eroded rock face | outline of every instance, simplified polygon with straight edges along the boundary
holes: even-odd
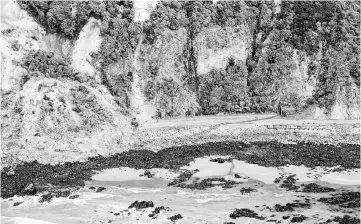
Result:
[[[229,58],[232,57],[236,60],[245,62],[248,54],[247,48],[249,47],[250,41],[250,35],[248,29],[245,27],[236,27],[238,28],[230,27],[222,27],[217,26],[206,29],[204,29],[201,33],[197,35],[195,42],[195,47],[197,54],[198,61],[197,66],[198,74],[202,75],[207,73],[213,68],[221,69],[226,67]]]

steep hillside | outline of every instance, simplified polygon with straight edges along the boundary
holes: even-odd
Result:
[[[279,103],[304,111],[304,117],[320,119],[360,119],[360,67],[359,63],[360,43],[360,6],[358,2],[292,2],[216,1],[164,1],[139,9],[130,1],[78,1],[69,3],[65,1],[15,1],[2,3],[1,57],[2,99],[2,144],[4,155],[19,153],[19,159],[49,161],[72,160],[98,154],[107,154],[131,148],[135,137],[131,123],[135,126],[149,122],[155,117],[159,118],[227,113],[260,113],[275,112]],[[150,14],[145,16],[139,12]]]

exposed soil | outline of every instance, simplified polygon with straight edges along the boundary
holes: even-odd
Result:
[[[53,165],[47,164],[41,164],[36,161],[23,163],[16,166],[12,171],[9,167],[5,167],[1,173],[1,198],[7,198],[16,195],[33,195],[43,191],[54,191],[55,189],[73,187],[83,187],[86,180],[90,180],[95,170],[101,170],[110,168],[127,167],[138,169],[164,168],[169,169],[177,169],[188,164],[196,158],[205,156],[216,155],[228,155],[247,162],[265,166],[282,166],[287,164],[294,165],[304,165],[309,167],[322,166],[326,166],[330,167],[340,165],[346,168],[360,168],[360,154],[359,145],[355,144],[346,144],[332,145],[301,142],[297,144],[285,144],[277,142],[254,142],[250,144],[241,142],[216,142],[197,145],[188,145],[168,148],[155,152],[147,150],[132,150],[107,157],[99,156],[90,158],[84,162],[66,162],[62,164]],[[27,187],[33,183],[32,187]]]
[[[241,217],[246,217],[253,218],[261,220],[263,220],[266,218],[261,216],[260,216],[255,212],[252,210],[244,208],[245,209],[237,209],[233,212],[230,215],[231,218],[235,219]]]

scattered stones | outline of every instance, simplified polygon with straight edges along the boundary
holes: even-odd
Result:
[[[326,187],[321,186],[315,183],[312,183],[308,184],[304,184],[300,185],[303,186],[302,192],[311,193],[324,193],[336,191],[334,188]]]
[[[242,195],[246,193],[257,192],[257,190],[249,187],[247,188],[242,187],[240,191],[242,194]]]
[[[246,217],[253,218],[261,220],[263,220],[266,218],[261,216],[260,216],[255,212],[252,210],[244,208],[245,209],[237,209],[233,212],[230,214],[230,218],[235,219],[241,217]]]
[[[289,222],[294,223],[302,222],[307,219],[307,217],[303,215],[299,215],[301,216],[294,216],[291,220],[291,221]]]
[[[24,202],[16,202],[12,205],[15,206],[17,206],[23,203]]]
[[[184,218],[179,214],[175,215],[169,218],[170,220],[174,222],[175,221],[179,219],[180,219]]]
[[[97,192],[101,192],[105,190],[107,188],[103,187],[98,187],[96,191]]]
[[[129,209],[134,208],[136,208],[138,210],[147,208],[152,207],[154,207],[154,203],[151,201],[142,201],[140,202],[136,201],[134,202],[128,207]]]
[[[332,193],[332,197],[326,198],[320,198],[318,201],[329,204],[334,205],[339,205],[340,207],[349,208],[359,208],[360,206],[360,192],[341,192],[343,193],[333,194]]]
[[[79,195],[73,195],[68,198],[70,199],[75,199],[79,197]]]

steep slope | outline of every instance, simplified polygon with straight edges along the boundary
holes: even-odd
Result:
[[[131,143],[131,131],[129,118],[122,115],[113,97],[105,87],[100,84],[100,77],[87,60],[91,51],[96,52],[100,42],[99,31],[96,20],[91,19],[81,32],[77,41],[69,41],[53,35],[47,35],[41,27],[31,18],[14,2],[2,2],[2,42],[2,53],[1,57],[2,63],[2,84],[1,88],[2,94],[2,149],[3,163],[10,163],[14,160],[25,160],[30,161],[35,159],[41,162],[56,162],[77,160],[100,154],[105,155],[125,150]],[[53,73],[43,73],[39,72],[35,75],[20,66],[22,59],[32,50],[49,51],[54,53],[53,58],[48,58],[46,63],[56,60],[72,62],[73,71],[77,78],[58,77]]]

